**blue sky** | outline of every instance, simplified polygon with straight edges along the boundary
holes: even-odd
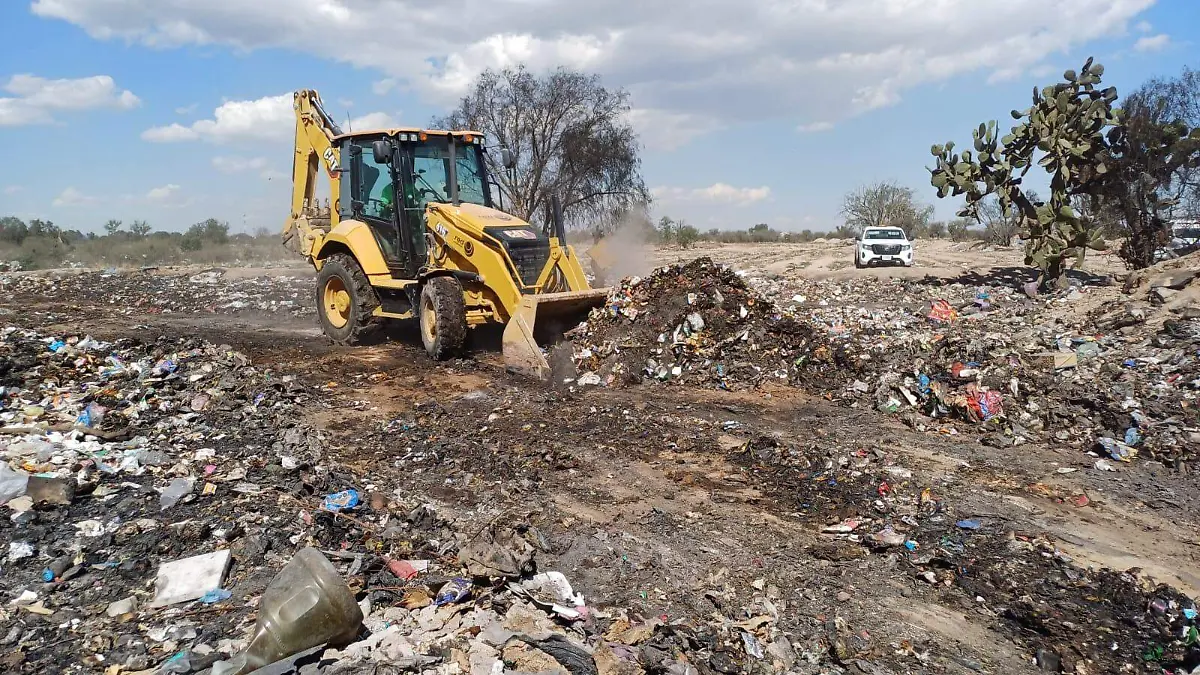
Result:
[[[973,125],[1027,105],[1032,85],[1048,83],[1092,54],[1106,66],[1106,82],[1126,91],[1151,76],[1177,74],[1185,64],[1200,68],[1200,3],[1189,0],[843,0],[647,2],[635,12],[618,0],[445,0],[435,13],[401,0],[184,0],[9,0],[0,4],[6,40],[0,48],[0,137],[9,160],[0,164],[0,214],[47,218],[65,227],[97,231],[107,219],[147,219],[156,229],[179,229],[210,216],[228,220],[235,229],[280,228],[287,214],[291,149],[290,91],[316,87],[335,114],[368,123],[423,124],[453,101],[483,67],[523,62],[540,69],[562,64],[600,73],[607,84],[631,91],[634,123],[645,145],[644,176],[657,195],[655,210],[702,227],[740,228],[764,221],[782,229],[835,227],[843,194],[861,184],[886,178],[910,186],[948,218],[957,205],[936,199],[928,183],[929,145],[949,140],[968,141]]]

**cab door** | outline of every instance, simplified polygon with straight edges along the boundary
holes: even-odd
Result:
[[[372,142],[382,137],[364,137],[351,140],[348,148],[352,164],[351,206],[353,216],[368,225],[393,276],[402,276],[409,272],[409,266],[401,241],[395,195],[395,180],[391,165],[375,163],[371,147]]]

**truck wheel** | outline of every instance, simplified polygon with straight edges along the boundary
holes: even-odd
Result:
[[[855,268],[859,269],[863,269],[863,265],[858,255],[856,253],[854,261]]]
[[[324,333],[338,344],[352,345],[379,328],[381,322],[371,314],[379,305],[379,299],[360,266],[352,256],[345,254],[334,254],[326,258],[317,276],[316,289],[316,301],[319,323]]]
[[[439,276],[428,279],[422,290],[420,302],[420,331],[424,346],[430,356],[436,360],[444,360],[456,354],[462,347],[465,341],[467,330],[465,306],[462,287],[455,278],[447,276]]]

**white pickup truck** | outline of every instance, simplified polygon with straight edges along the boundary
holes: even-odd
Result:
[[[876,264],[899,264],[909,268],[913,265],[914,257],[913,243],[907,239],[903,229],[896,227],[868,227],[855,241],[854,261],[857,268],[861,268]]]

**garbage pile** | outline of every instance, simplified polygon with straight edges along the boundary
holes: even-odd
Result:
[[[1189,270],[1156,270],[1162,276],[1146,279],[1134,303],[1115,286],[1076,285],[1048,297],[1017,283],[931,283],[927,280],[887,281],[863,278],[835,281],[752,279],[702,257],[690,263],[659,268],[648,277],[627,279],[572,334],[577,385],[623,386],[644,381],[729,389],[753,387],[771,382],[788,383],[855,407],[867,406],[898,415],[914,428],[945,433],[980,432],[989,446],[1010,447],[1034,440],[1070,445],[1125,463],[1142,454],[1178,468],[1200,456],[1200,422],[1195,404],[1200,393],[1200,311]]]
[[[630,277],[614,288],[605,305],[592,311],[587,320],[566,335],[574,344],[574,358],[579,384],[621,385],[653,380],[682,384],[697,384],[725,389],[747,388],[769,380],[792,382],[810,362],[851,366],[825,341],[817,342],[812,327],[790,316],[782,315],[774,305],[748,286],[738,273],[703,256],[684,265],[672,265],[657,269],[648,278]]]
[[[230,634],[249,609],[225,601],[239,593],[262,561],[262,547],[246,546],[242,532],[271,520],[258,509],[268,485],[300,487],[299,475],[318,461],[320,442],[287,414],[308,393],[292,378],[252,367],[244,355],[198,340],[103,343],[86,336],[46,336],[8,326],[0,332],[0,498],[5,555],[0,571],[0,642],[8,656],[3,671],[103,671],[114,663],[130,671],[142,670],[168,657],[209,629]],[[180,604],[218,607],[181,611]],[[154,617],[145,625],[132,619]]]
[[[243,314],[289,314],[295,316],[309,316],[314,314],[311,279],[292,276],[263,275],[252,277],[228,276],[226,270],[216,269],[192,273],[161,273],[156,270],[114,270],[71,273],[19,274],[0,274],[0,291],[18,301],[25,297],[41,302],[55,302],[107,306],[116,314],[126,316],[146,314],[198,313]]]
[[[807,549],[813,558],[843,563],[877,557],[887,560],[886,567],[909,575],[916,595],[948,606],[965,603],[970,612],[996,624],[994,629],[1020,635],[1023,646],[1041,669],[1052,673],[1191,672],[1200,665],[1200,628],[1195,601],[1174,588],[1127,572],[1079,566],[1046,535],[1018,530],[990,504],[952,503],[943,497],[941,485],[929,484],[882,449],[840,448],[825,438],[786,443],[768,435],[749,439],[733,456],[746,469],[754,484],[777,496],[799,517],[813,520],[823,539]],[[867,635],[832,629],[827,639],[830,661],[846,664],[879,648]],[[1080,495],[1049,493],[1046,497],[1081,507]],[[915,652],[910,654],[924,663],[937,654]]]
[[[545,535],[521,518],[453,518],[399,490],[389,492],[328,458],[324,439],[295,418],[322,393],[290,376],[258,368],[238,352],[197,339],[101,342],[87,336],[45,335],[9,326],[0,331],[0,525],[4,544],[0,572],[0,671],[243,675],[260,668],[272,673],[451,672],[689,673],[700,664],[715,672],[782,672],[797,660],[769,602],[746,619],[711,625],[675,623],[589,602],[564,574],[537,565],[549,546]]]

